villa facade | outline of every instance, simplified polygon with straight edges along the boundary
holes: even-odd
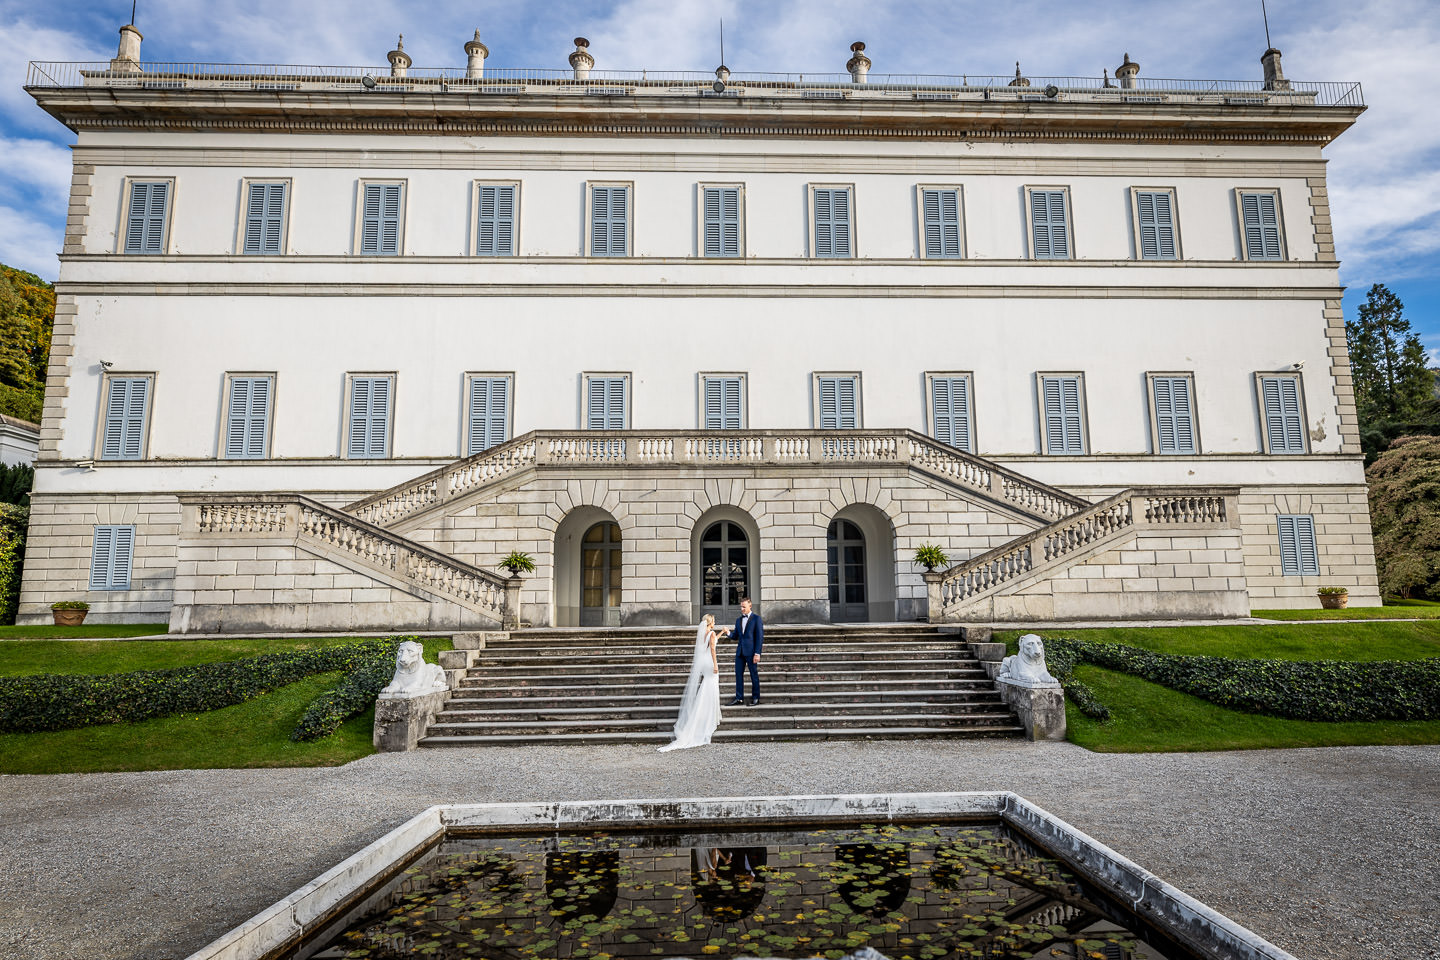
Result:
[[[840,77],[749,80],[726,71],[674,79],[601,75],[581,41],[566,72],[487,70],[477,34],[465,68],[417,71],[398,47],[387,70],[170,66],[140,61],[138,32],[128,25],[111,64],[32,64],[28,91],[78,137],[19,619],[37,623],[56,599],[88,599],[97,621],[169,621],[174,631],[679,623],[707,610],[728,618],[746,593],[776,622],[1244,616],[1250,608],[1316,606],[1317,586],[1347,586],[1353,605],[1379,603],[1322,150],[1363,111],[1356,85],[1290,83],[1270,50],[1255,84],[1143,81],[1127,55],[1113,82],[959,78],[923,86],[873,76],[861,44]],[[514,581],[495,565],[514,549],[534,557],[536,572]],[[911,560],[920,544],[942,546],[950,562],[929,576]]]

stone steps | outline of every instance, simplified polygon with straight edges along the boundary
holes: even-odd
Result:
[[[880,625],[854,628],[784,626],[768,629],[761,673],[764,698],[759,705],[725,707],[715,741],[899,737],[1014,737],[1024,733],[984,670],[958,635],[924,625]],[[619,628],[606,630],[528,630],[488,641],[420,742],[425,746],[590,742],[663,744],[669,741],[693,655],[693,628]],[[722,703],[732,697],[733,649],[720,649]]]

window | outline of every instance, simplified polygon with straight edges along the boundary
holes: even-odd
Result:
[[[970,385],[971,378],[968,374],[928,374],[929,387],[928,392],[931,430],[935,440],[969,453],[974,453],[972,409]]]
[[[1143,189],[1137,188],[1132,191],[1132,203],[1135,219],[1136,256],[1142,260],[1175,260],[1179,258],[1175,210],[1175,195],[1172,189]]]
[[[107,375],[103,382],[103,393],[104,408],[100,444],[100,460],[141,460],[145,455],[149,406],[153,375]]]
[[[1031,243],[1031,258],[1063,260],[1072,258],[1072,247],[1068,214],[1068,188],[1027,188]]]
[[[586,428],[593,430],[619,430],[628,428],[629,414],[629,403],[628,374],[594,374],[586,376]]]
[[[1236,190],[1236,200],[1240,225],[1242,256],[1244,260],[1269,260],[1276,261],[1285,259],[1279,209],[1279,194],[1277,190],[1249,190],[1242,188]]]
[[[1083,374],[1038,374],[1041,410],[1042,447],[1045,453],[1055,455],[1081,455],[1087,452],[1086,447]]]
[[[861,420],[860,397],[860,374],[816,374],[814,378],[814,392],[815,400],[814,421],[818,429],[859,429]]]
[[[286,214],[288,199],[288,181],[263,182],[245,181],[245,208],[243,214],[241,252],[245,255],[280,255],[284,253]]]
[[[702,231],[700,247],[702,255],[707,258],[739,257],[743,254],[742,190],[740,186],[715,186],[701,185],[701,215]]]
[[[1191,374],[1146,374],[1151,398],[1153,450],[1158,455],[1199,454],[1194,403],[1193,379]]]
[[[1282,576],[1319,576],[1319,569],[1313,515],[1279,515],[1277,521],[1281,561]]]
[[[135,527],[126,525],[97,525],[94,530],[89,590],[130,590]]]
[[[484,374],[473,374],[469,376],[467,415],[467,455],[473,455],[509,440],[512,377],[508,375]]]
[[[631,250],[631,198],[629,185],[596,185],[590,184],[589,255],[595,257],[629,257]]]
[[[1284,374],[1280,375],[1256,374],[1257,392],[1260,402],[1260,417],[1263,451],[1272,454],[1305,454],[1307,449],[1304,427],[1303,395],[1300,374]]]
[[[962,224],[962,201],[960,188],[923,187],[919,189],[919,208],[921,220],[921,256],[926,259],[955,259],[963,257]]]
[[[352,375],[350,379],[348,425],[346,446],[348,458],[359,459],[384,458],[389,457],[391,417],[393,405],[394,379],[392,375]]]
[[[701,377],[702,391],[701,401],[702,419],[702,428],[708,430],[737,430],[745,427],[745,374],[708,374]]]
[[[518,185],[513,183],[495,184],[477,182],[475,189],[474,206],[476,211],[475,254],[479,256],[514,256],[516,252],[516,220]]]
[[[174,188],[174,179],[142,181],[128,181],[129,195],[124,218],[123,252],[127,254],[155,255],[166,253],[168,245],[168,224],[171,200]]]
[[[399,255],[402,247],[404,182],[361,182],[361,210],[357,248],[360,255]]]
[[[268,452],[268,431],[273,391],[273,378],[269,376],[233,376],[229,377],[224,450],[223,455],[225,459],[264,459]]]
[[[811,186],[812,228],[811,249],[813,258],[848,258],[854,256],[853,188],[848,186],[832,187]]]

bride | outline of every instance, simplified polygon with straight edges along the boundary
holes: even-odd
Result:
[[[698,626],[692,664],[674,730],[674,741],[659,748],[661,752],[709,744],[720,719],[720,704],[716,648],[717,638],[730,632],[722,628],[717,634],[713,615],[707,614]]]

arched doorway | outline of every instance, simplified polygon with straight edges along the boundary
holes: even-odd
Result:
[[[830,523],[827,532],[827,560],[831,622],[863,622],[868,620],[868,586],[865,537],[859,526],[847,519],[836,519]]]
[[[706,527],[700,538],[700,566],[701,614],[713,614],[719,623],[726,623],[738,617],[740,600],[749,595],[752,558],[749,537],[740,524],[729,520],[719,520]]]
[[[618,626],[620,622],[622,567],[622,539],[619,525],[611,520],[593,524],[586,532],[581,542],[581,597],[580,626]]]

